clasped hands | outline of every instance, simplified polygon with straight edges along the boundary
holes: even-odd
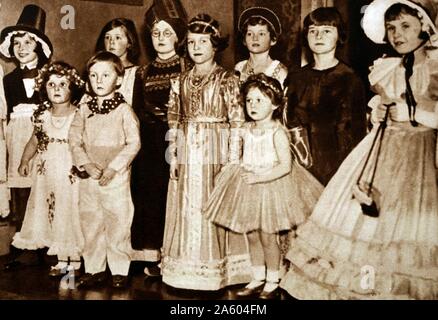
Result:
[[[97,164],[93,163],[89,163],[82,166],[84,167],[84,168],[91,178],[95,180],[99,180],[99,185],[102,186],[107,186],[113,179],[117,172],[117,171],[113,169],[108,167],[102,170]]]
[[[397,105],[395,104],[391,106],[388,106],[384,104],[379,104],[377,108],[373,111],[374,115],[373,120],[380,122],[384,120],[387,109],[388,107],[389,109],[389,117],[392,121],[399,122],[406,122],[410,120],[408,107],[405,105]]]

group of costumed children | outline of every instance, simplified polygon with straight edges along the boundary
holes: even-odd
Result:
[[[11,222],[16,226],[7,271],[26,264],[42,263],[46,252],[59,260],[48,273],[55,278],[71,271],[79,277],[78,288],[89,288],[105,283],[109,266],[113,287],[126,288],[131,261],[145,261],[147,276],[162,276],[163,282],[178,289],[217,290],[230,285],[247,283],[236,296],[269,299],[278,297],[279,286],[296,298],[336,299],[341,298],[437,298],[438,190],[435,159],[438,118],[436,107],[436,6],[430,0],[375,0],[366,9],[363,24],[365,34],[376,43],[389,43],[395,54],[375,61],[368,79],[376,96],[370,101],[372,129],[367,135],[365,87],[352,69],[337,59],[337,51],[346,41],[346,31],[340,14],[333,6],[316,9],[305,17],[303,25],[303,46],[309,63],[300,69],[289,71],[282,63],[271,58],[270,49],[277,44],[283,31],[279,17],[269,8],[252,7],[242,11],[237,24],[250,58],[237,63],[233,72],[215,62],[216,53],[225,49],[229,43],[218,22],[208,14],[198,14],[187,23],[187,16],[179,0],[155,0],[145,16],[149,47],[154,49],[151,62],[138,67],[139,43],[134,22],[122,17],[106,23],[98,37],[95,54],[86,62],[86,80],[81,78],[76,69],[63,61],[49,62],[54,48],[44,32],[45,12],[37,5],[26,5],[16,25],[2,29],[0,43],[0,53],[16,62],[16,69],[3,77],[4,92],[0,90],[1,117],[8,126],[1,126],[1,164],[9,167],[0,174],[1,215],[9,214],[7,187],[10,191]],[[364,287],[360,277],[362,266],[373,266],[375,283]],[[30,261],[24,261],[23,250],[33,250]]]

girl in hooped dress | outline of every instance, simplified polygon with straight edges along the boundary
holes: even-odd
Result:
[[[377,59],[371,69],[369,80],[377,96],[371,100],[373,129],[347,157],[324,191],[309,220],[297,230],[298,236],[292,244],[287,257],[292,263],[292,267],[280,285],[296,298],[311,299],[363,298],[438,299],[438,196],[436,160],[438,116],[437,103],[438,73],[438,58],[435,41],[437,37],[435,28],[436,8],[434,3],[424,0],[376,0],[366,9],[363,25],[366,35],[375,43],[388,42],[400,56]],[[378,135],[378,123],[385,120],[387,115],[389,119],[385,134]],[[366,191],[373,203],[365,203],[358,190]],[[376,136],[381,149],[371,147]],[[369,215],[370,204],[374,204],[374,216]],[[373,178],[373,171],[379,164]],[[370,153],[370,161],[365,161]]]
[[[32,175],[33,183],[21,231],[15,234],[12,244],[16,248],[32,250],[48,247],[48,255],[57,255],[58,263],[50,269],[49,275],[57,277],[67,273],[70,269],[77,274],[81,266],[80,257],[84,242],[79,219],[79,186],[78,179],[71,174],[72,158],[68,143],[68,133],[77,109],[72,101],[78,100],[80,92],[79,88],[84,85],[76,70],[65,62],[54,62],[44,66],[36,80],[36,85],[40,92],[42,102],[33,114],[34,132],[25,148],[18,171],[21,176],[29,176],[31,169],[31,158],[34,164]]]
[[[280,82],[262,73],[250,76],[243,86],[241,91],[246,103],[247,114],[251,120],[240,130],[243,143],[243,152],[241,164],[231,163],[224,167],[216,179],[215,186],[203,213],[212,221],[237,233],[247,234],[252,265],[253,279],[246,287],[237,292],[237,296],[252,296],[259,293],[262,300],[276,297],[279,278],[280,260],[280,248],[277,242],[277,236],[280,231],[286,231],[303,222],[310,213],[322,190],[321,184],[301,166],[293,162],[287,130],[280,122],[284,105],[283,92]]]

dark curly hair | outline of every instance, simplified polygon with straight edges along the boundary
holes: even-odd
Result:
[[[241,86],[240,95],[243,105],[246,105],[246,97],[248,93],[251,89],[257,88],[265,95],[270,99],[273,105],[277,106],[277,109],[274,110],[272,118],[276,120],[281,120],[283,117],[283,111],[286,105],[286,101],[282,87],[279,81],[271,77],[267,76],[263,73],[258,74],[249,76],[245,83]],[[252,120],[247,113],[246,107],[245,110],[245,116],[247,120]]]
[[[95,52],[104,51],[105,49],[105,34],[110,31],[118,27],[123,29],[128,39],[127,58],[132,64],[137,64],[140,54],[140,49],[138,36],[135,25],[133,21],[125,18],[117,18],[108,22],[102,29],[97,41],[96,45]]]
[[[221,35],[219,22],[211,17],[210,15],[206,14],[199,14],[190,20],[188,27],[188,32],[195,33],[206,34],[210,34],[211,41],[214,47],[218,52],[222,51],[228,47],[228,43],[229,37],[228,35],[223,37]]]
[[[61,77],[64,76],[69,80],[69,88],[71,95],[71,102],[74,104],[78,103],[84,92],[84,81],[80,78],[79,74],[76,69],[67,63],[63,61],[56,61],[47,64],[41,69],[36,81],[41,101],[49,101],[47,93],[46,85],[52,75],[56,75]]]

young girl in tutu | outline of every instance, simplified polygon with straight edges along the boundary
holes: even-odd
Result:
[[[29,176],[31,169],[30,161],[34,158],[34,168],[32,172],[33,183],[21,231],[16,233],[12,243],[16,248],[33,250],[49,246],[48,255],[57,255],[59,263],[50,270],[49,276],[59,276],[67,273],[67,265],[78,273],[80,266],[80,255],[83,242],[79,219],[79,211],[78,186],[77,179],[71,175],[72,161],[68,143],[68,133],[76,111],[76,106],[71,102],[84,84],[74,68],[63,62],[55,62],[44,66],[36,80],[36,85],[40,92],[42,102],[33,115],[34,133],[25,148],[18,171],[21,176]]]
[[[303,222],[310,213],[322,190],[322,186],[302,167],[293,162],[289,146],[290,142],[287,131],[280,122],[284,105],[283,91],[278,81],[263,74],[257,74],[249,77],[241,89],[246,105],[247,114],[251,120],[240,130],[243,143],[242,163],[238,165],[233,161],[223,169],[216,179],[214,189],[203,211],[210,220],[235,232],[248,235],[253,275],[253,280],[243,289],[236,294],[240,296],[250,296],[261,292],[260,298],[268,299],[275,297],[279,281],[280,249],[276,238],[280,231],[290,230],[294,226]]]
[[[436,4],[426,0],[399,1],[375,0],[365,11],[363,26],[366,35],[376,43],[388,42],[400,56],[382,58],[375,61],[369,76],[370,83],[377,96],[370,101],[374,128],[347,157],[324,191],[308,221],[297,229],[298,236],[293,242],[287,257],[293,266],[280,285],[296,298],[311,299],[361,298],[438,299],[438,192],[436,162],[438,116],[437,112],[438,62],[435,26]],[[381,133],[379,122],[388,118],[388,127]],[[377,135],[376,146],[372,147]],[[371,152],[371,159],[366,160]]]

